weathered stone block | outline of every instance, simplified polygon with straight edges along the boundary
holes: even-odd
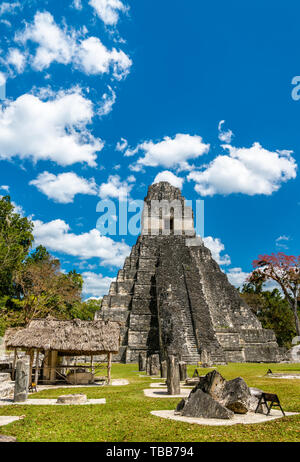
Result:
[[[177,358],[173,355],[169,355],[167,358],[167,382],[168,394],[173,395],[181,394],[180,393],[180,382],[179,367]]]
[[[150,375],[153,376],[159,375],[160,371],[160,365],[159,356],[158,354],[154,354],[149,357],[150,363]]]
[[[182,362],[179,362],[179,367],[180,381],[185,381],[187,378],[187,367],[186,363]]]
[[[163,378],[167,378],[167,361],[163,360],[165,361],[161,361],[160,369],[161,377]]]
[[[240,377],[225,382],[222,393],[223,397],[222,401],[227,408],[238,414],[245,414],[249,411],[250,407],[251,395],[250,391],[245,381]]]
[[[146,353],[139,353],[139,371],[145,371],[146,369]]]
[[[232,419],[234,415],[232,411],[228,409],[210,396],[209,394],[205,393],[200,389],[196,389],[195,391],[192,391],[189,397],[185,403],[180,403],[179,409],[182,415],[188,417],[192,417],[220,419]]]
[[[29,376],[29,372],[28,365],[22,360],[17,360],[16,365],[15,385],[14,396],[14,402],[19,402],[17,403],[25,402],[27,399],[28,394]]]

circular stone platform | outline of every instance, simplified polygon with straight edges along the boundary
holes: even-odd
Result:
[[[0,443],[13,442],[17,442],[17,439],[15,437],[3,435],[0,435]]]
[[[282,411],[272,409],[271,413],[272,414],[268,416],[261,414],[250,413],[242,415],[240,414],[235,414],[233,419],[213,419],[203,418],[185,417],[180,415],[176,415],[174,410],[151,411],[152,415],[166,419],[178,421],[193,424],[213,426],[229,426],[239,424],[256,424],[270,421],[278,419],[284,417],[281,412]],[[298,415],[298,413],[289,412],[285,412],[286,416]]]
[[[299,374],[295,373],[274,373],[270,374],[267,374],[267,378],[280,379],[300,379],[300,372]]]
[[[72,405],[81,404],[86,404],[87,402],[87,396],[84,394],[72,394],[68,395],[62,395],[58,397],[57,402],[59,404],[68,404]]]
[[[0,416],[0,426],[3,426],[8,425],[16,421],[21,419],[21,417],[17,416]]]
[[[58,404],[57,399],[48,399],[43,398],[39,399],[28,399],[26,402],[22,403],[16,403],[12,400],[0,400],[0,406],[3,405],[9,406],[10,405],[18,405],[22,406],[33,405],[54,405],[58,406],[71,405],[95,405],[106,404],[106,400],[105,398],[97,399],[88,399],[86,402],[82,403],[73,404],[67,403],[59,403]]]
[[[167,389],[167,385],[164,383],[151,383],[150,386],[150,388],[160,388]],[[184,389],[189,389],[191,390],[195,387],[185,385],[185,383],[181,383],[180,387]]]

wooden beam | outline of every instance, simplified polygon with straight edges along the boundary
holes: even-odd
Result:
[[[43,368],[43,381],[49,382],[50,378],[50,367],[49,369],[50,363],[50,354],[49,350],[46,350],[44,355]]]
[[[110,351],[107,356],[108,361],[107,368],[107,382],[109,386],[111,382],[111,368],[112,358],[112,354]]]
[[[38,383],[39,371],[39,350],[36,351],[36,355],[35,372],[35,380],[34,380],[36,387]]]
[[[15,371],[16,367],[17,353],[17,348],[15,348],[14,351],[14,357],[12,365],[12,380],[15,380]]]
[[[31,387],[32,383],[32,373],[34,357],[34,350],[32,349],[29,354],[30,354],[30,358],[29,373],[29,387]]]
[[[51,383],[55,383],[56,379],[56,368],[57,358],[58,352],[53,350],[49,353],[51,354],[50,373],[50,381]]]
[[[94,374],[93,359],[93,355],[91,355],[91,373]]]

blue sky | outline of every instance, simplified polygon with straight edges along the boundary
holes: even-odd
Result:
[[[105,198],[116,200],[119,192],[126,190],[133,199],[144,199],[148,185],[161,176],[180,186],[186,199],[205,199],[205,241],[234,284],[240,284],[251,269],[251,262],[261,253],[283,251],[289,254],[298,254],[299,218],[299,182],[297,171],[300,143],[300,102],[292,98],[292,79],[300,74],[299,45],[299,2],[240,0],[217,1],[143,0],[65,0],[61,2],[30,0],[20,1],[0,2],[0,83],[6,81],[6,99],[0,103],[0,195],[9,192],[15,204],[34,220],[36,244],[42,244],[61,259],[63,270],[77,268],[85,277],[84,297],[104,295],[135,240],[134,236],[101,236],[96,227],[98,201]]]

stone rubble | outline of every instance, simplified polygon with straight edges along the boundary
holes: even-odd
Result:
[[[240,377],[227,381],[222,376],[216,369],[204,376],[200,378],[199,382],[186,399],[181,400],[176,409],[177,414],[187,417],[197,417],[219,419],[233,419],[234,414],[245,414],[255,411],[259,400],[259,396],[262,391],[258,389],[253,389],[249,388],[244,380]],[[259,410],[260,413],[267,411],[261,407]]]

